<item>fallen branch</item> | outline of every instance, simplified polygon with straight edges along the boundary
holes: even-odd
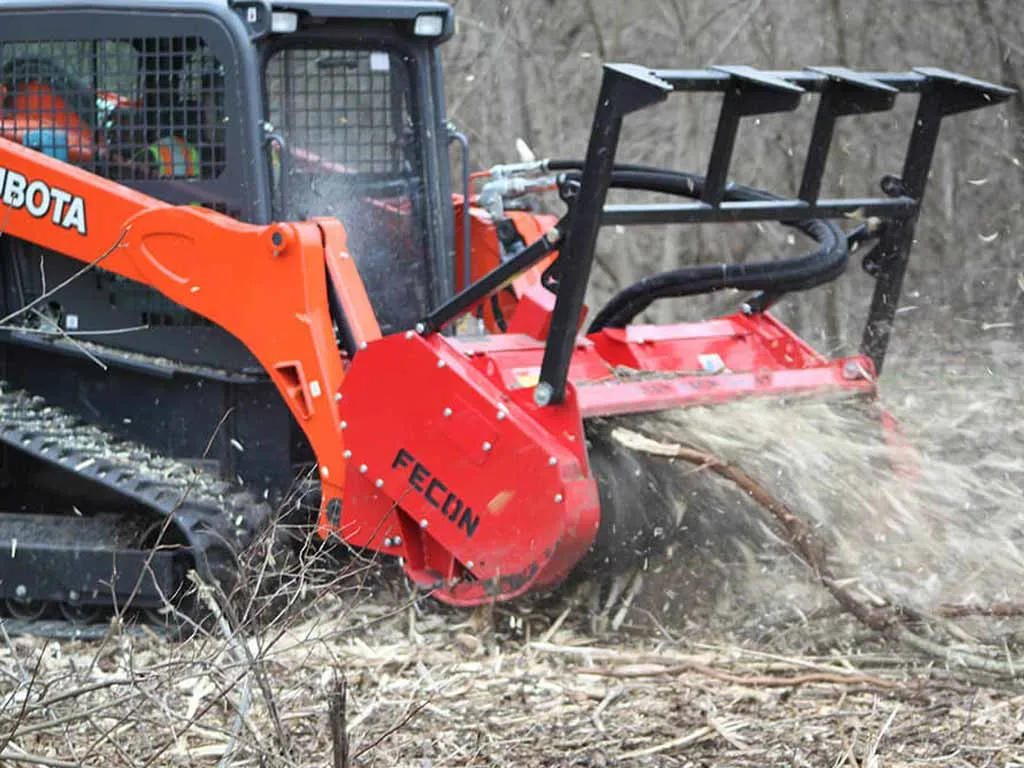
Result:
[[[145,679],[142,675],[134,678],[127,677],[103,680],[87,684],[55,695],[49,698],[33,703],[30,711],[33,712],[51,707],[62,702],[104,689],[119,686],[133,686]]]
[[[353,759],[357,760],[364,754],[375,748],[392,735],[400,730],[425,708],[432,703],[429,699],[418,704],[414,707],[399,721],[393,726],[387,729],[384,733],[371,743],[361,749],[354,755]]]
[[[11,738],[22,738],[33,733],[48,731],[53,729],[57,726],[64,725],[88,718],[92,715],[99,712],[117,707],[135,698],[138,695],[134,692],[110,701],[104,701],[84,709],[77,709],[68,715],[23,727],[17,727]]]
[[[176,741],[191,728],[196,725],[207,712],[222,703],[223,699],[251,672],[247,668],[231,678],[225,683],[213,691],[209,701],[203,705],[187,719],[182,730],[176,735],[176,739],[167,742],[156,749],[142,765],[142,768],[148,768],[156,764],[162,764],[157,762],[166,752],[176,745]]]
[[[16,752],[6,748],[0,755],[0,763],[7,761],[15,764],[19,763],[36,765],[49,766],[53,768],[79,768],[79,763],[74,763],[52,758],[30,754],[19,750]]]
[[[736,484],[754,500],[773,515],[783,528],[789,542],[839,604],[865,624],[876,631],[887,632],[891,624],[898,619],[894,616],[871,608],[859,601],[837,583],[837,579],[825,562],[825,547],[815,538],[810,526],[769,493],[765,488],[745,472],[708,453],[679,445],[660,443],[636,432],[619,427],[614,430],[613,437],[627,447],[656,455],[683,460],[705,468]]]
[[[647,756],[655,754],[671,749],[681,748],[701,741],[715,733],[715,729],[708,726],[704,726],[684,736],[650,747],[617,755],[617,759],[624,759]]]
[[[0,754],[5,753],[14,736],[26,717],[29,707],[29,700],[34,686],[39,676],[43,661],[47,648],[45,641],[36,661],[31,677],[27,682],[27,686],[24,698],[21,704],[19,713],[10,732],[0,740]]]
[[[936,613],[943,618],[962,618],[972,616],[979,616],[1001,618],[1024,616],[1024,604],[1014,603],[996,603],[989,605],[979,605],[975,604],[965,605],[944,605],[939,608]]]
[[[580,674],[584,674],[618,678],[635,678],[678,675],[688,672],[693,672],[725,682],[756,687],[792,687],[816,683],[824,683],[844,685],[867,685],[892,689],[901,688],[900,683],[870,675],[834,673],[811,673],[788,676],[762,675],[737,675],[696,663],[687,663],[665,667],[641,669],[593,668],[579,669]]]
[[[1024,663],[1004,662],[951,648],[921,637],[906,627],[905,611],[889,601],[884,606],[872,607],[859,600],[843,587],[827,565],[824,545],[814,534],[810,526],[744,471],[709,453],[677,444],[663,443],[634,431],[617,426],[611,436],[627,448],[657,456],[682,460],[713,472],[735,484],[772,515],[782,528],[789,543],[839,605],[869,628],[924,653],[963,667],[1015,677]]]

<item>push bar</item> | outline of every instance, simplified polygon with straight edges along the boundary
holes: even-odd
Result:
[[[837,219],[850,216],[876,216],[892,223],[884,229],[876,251],[878,259],[875,290],[860,347],[880,372],[888,344],[929,169],[943,117],[1002,102],[1014,94],[1014,90],[935,68],[917,68],[908,73],[858,73],[842,67],[811,68],[801,71],[763,71],[745,66],[721,66],[699,71],[648,69],[629,64],[605,65],[582,176],[568,228],[558,256],[561,277],[535,398],[539,405],[563,402],[569,366],[600,226],[741,221],[792,221],[810,218]],[[675,92],[718,92],[724,94],[701,200],[696,203],[604,206],[624,116],[663,101]],[[838,117],[889,110],[899,92],[921,94],[900,180],[887,186],[893,193],[883,198],[819,199],[822,177]],[[769,201],[722,201],[738,128],[742,117],[795,110],[805,93],[821,93],[797,198]]]
[[[605,66],[578,189],[558,227],[558,255],[548,272],[558,275],[555,304],[534,399],[541,406],[564,401],[568,371],[601,226],[685,224],[877,217],[885,222],[872,256],[871,274],[877,279],[861,342],[861,352],[871,358],[880,373],[887,349],[927,179],[943,117],[1001,103],[1016,93],[1011,89],[936,68],[918,68],[903,73],[857,72],[841,67],[814,67],[796,71],[766,71],[747,66],[717,66],[702,70],[651,69],[631,64],[609,64]],[[627,115],[665,101],[677,92],[718,92],[724,95],[700,199],[690,203],[606,205],[623,120]],[[891,110],[899,94],[920,94],[916,114],[900,177],[882,179],[883,198],[820,198],[822,181],[837,121],[845,116]],[[727,200],[728,176],[740,123],[744,117],[794,111],[808,93],[820,94],[797,197],[760,200]],[[416,330],[430,333],[557,246],[546,237],[433,311]]]

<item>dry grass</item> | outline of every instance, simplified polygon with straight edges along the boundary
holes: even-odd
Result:
[[[583,614],[569,606],[559,628],[550,612],[522,615],[499,612],[491,629],[470,618],[381,594],[365,598],[327,596],[306,620],[247,642],[268,684],[268,698],[258,688],[251,663],[239,662],[232,642],[203,636],[177,646],[147,637],[113,637],[101,645],[12,640],[2,657],[6,693],[2,724],[5,737],[15,730],[3,753],[7,759],[30,756],[43,765],[332,765],[327,699],[341,673],[348,683],[347,724],[353,765],[451,766],[458,765],[753,765],[979,765],[1017,760],[1024,695],[1005,684],[968,684],[940,668],[880,646],[848,625],[826,652],[783,655],[741,646],[700,642],[698,635],[670,638],[631,627],[617,637],[593,638],[583,630]],[[807,632],[836,618],[810,618],[803,625]]]

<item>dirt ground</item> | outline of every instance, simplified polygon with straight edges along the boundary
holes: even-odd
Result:
[[[351,766],[794,765],[806,766],[1009,765],[1024,763],[1024,685],[1004,677],[983,676],[885,643],[833,611],[763,627],[761,637],[695,628],[676,634],[641,618],[599,637],[568,603],[527,614],[496,611],[489,629],[485,615],[466,616],[380,593],[363,601],[336,596],[320,602],[314,619],[250,640],[247,650],[216,637],[176,645],[146,637],[112,636],[103,643],[43,642],[33,638],[12,638],[0,656],[6,699],[2,717],[7,765],[333,765],[329,703],[342,675],[348,686],[345,709]]]
[[[698,529],[728,544],[685,549],[640,573],[610,604],[591,588],[487,611],[457,611],[410,592],[392,570],[356,563],[329,587],[309,588],[305,608],[255,635],[240,631],[226,618],[180,643],[114,627],[103,641],[49,640],[0,632],[0,764],[15,766],[336,766],[383,766],[945,766],[1024,766],[1024,691],[1019,588],[1024,571],[1018,520],[1024,483],[1020,338],[1010,329],[986,335],[954,355],[922,360],[905,351],[887,374],[886,399],[925,458],[916,485],[879,473],[874,457],[815,424],[757,411],[758,434],[738,409],[719,429],[697,413],[664,434],[682,440],[689,429],[712,435],[705,447],[725,456],[744,451],[756,476],[784,496],[788,471],[814,480],[785,497],[828,543],[838,583],[867,605],[900,609],[900,621],[923,642],[915,647],[876,630],[846,613],[766,523],[725,515]],[[950,617],[949,606],[1001,607],[1005,616]],[[787,432],[784,451],[770,451],[780,430]]]

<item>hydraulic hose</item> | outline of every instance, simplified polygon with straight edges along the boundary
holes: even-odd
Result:
[[[606,327],[623,327],[658,299],[702,294],[728,288],[758,291],[771,295],[812,288],[835,279],[846,269],[849,250],[847,236],[836,224],[821,218],[780,223],[800,231],[818,243],[818,248],[802,256],[778,261],[689,267],[665,272],[642,279],[619,292],[597,313],[588,330],[592,334]],[[615,164],[609,188],[641,190],[699,199],[704,189],[704,178],[698,175],[637,165]],[[731,183],[725,189],[725,199],[731,201],[767,201],[781,198],[768,192]],[[577,181],[582,177],[582,161],[552,160],[547,165],[548,170],[565,173],[566,180]]]

